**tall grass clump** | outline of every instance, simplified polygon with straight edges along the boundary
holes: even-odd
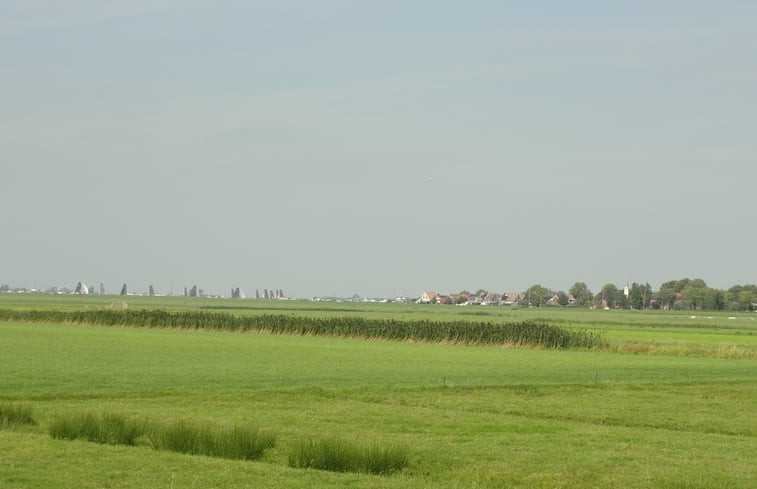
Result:
[[[0,426],[13,426],[21,424],[37,424],[32,414],[32,409],[31,405],[25,403],[21,403],[2,401],[0,404]]]
[[[378,444],[365,445],[337,438],[326,438],[322,439],[310,439],[294,445],[289,453],[288,462],[291,467],[298,468],[310,468],[338,472],[364,472],[376,474],[388,474],[402,469],[408,465],[409,461],[408,451],[405,447],[393,446],[382,446]]]
[[[119,445],[135,445],[137,439],[144,434],[145,424],[138,420],[115,413],[87,413],[64,414],[53,420],[49,427],[49,433],[52,438],[61,439],[81,439],[97,443]]]
[[[183,420],[161,425],[157,424],[152,427],[148,436],[151,444],[155,449],[173,451],[186,454],[201,455],[232,459],[253,460],[261,458],[265,450],[272,447],[275,442],[275,435],[251,426],[239,425],[222,425],[218,426]]]

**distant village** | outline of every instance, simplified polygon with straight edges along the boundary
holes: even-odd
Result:
[[[226,297],[244,299],[246,296],[239,287],[235,288],[231,288],[230,295],[226,296],[219,294],[208,294],[202,289],[195,285],[191,287],[183,287],[183,293],[176,294],[172,291],[168,294],[156,292],[154,286],[150,284],[145,292],[135,292],[130,290],[125,282],[120,289],[119,296],[180,296],[194,298],[224,298]],[[42,290],[34,288],[14,288],[6,284],[0,286],[0,293],[34,293],[84,295],[108,295],[105,289],[104,284],[100,283],[98,288],[88,286],[83,282],[78,282],[76,286],[72,289],[67,287],[59,287],[55,286]],[[255,299],[288,299],[284,294],[283,289],[263,289],[262,295],[259,289],[255,291]]]
[[[400,296],[392,298],[381,297],[373,298],[364,298],[356,294],[349,297],[325,296],[316,296],[309,299],[316,302],[352,302],[438,304],[452,304],[462,306],[474,305],[491,306],[513,306],[528,305],[528,293],[499,293],[480,290],[475,294],[464,291],[456,294],[444,294],[433,291],[424,291],[419,297],[411,298]],[[229,295],[209,294],[202,289],[195,285],[183,288],[183,293],[160,293],[150,284],[145,292],[133,292],[125,282],[117,295],[124,296],[185,297],[190,298],[219,298],[279,300],[295,300],[284,294],[283,289],[269,289],[255,290],[254,296],[248,297],[239,287],[231,288]],[[7,285],[0,286],[0,292],[61,294],[80,295],[108,295],[102,282],[98,287],[89,286],[82,282],[78,282],[74,288],[53,286],[44,290],[21,288],[12,288]],[[539,305],[556,306],[562,305],[560,295],[556,294]],[[567,294],[568,305],[574,305],[576,301],[572,294]]]
[[[625,287],[618,287],[611,283],[603,285],[599,292],[593,293],[584,282],[576,282],[568,291],[554,290],[536,284],[521,292],[495,292],[479,289],[474,293],[464,290],[457,293],[446,294],[435,291],[424,291],[418,297],[410,298],[401,296],[392,298],[362,298],[356,294],[350,297],[320,296],[308,298],[317,302],[360,302],[405,303],[469,306],[552,307],[575,307],[597,309],[632,309],[757,311],[757,284],[734,285],[726,290],[711,288],[701,279],[684,278],[663,283],[657,291],[653,290],[649,283],[626,283]],[[282,288],[255,290],[254,296],[249,297],[238,287],[230,287],[228,295],[207,293],[196,285],[185,287],[179,292],[160,293],[150,284],[145,291],[134,292],[124,283],[117,294],[123,296],[166,296],[194,298],[221,298],[277,300],[296,300],[285,294]],[[102,282],[98,287],[91,287],[79,281],[74,288],[62,287],[51,287],[44,290],[11,287],[7,285],[0,285],[0,293],[32,293],[94,295],[108,295]]]

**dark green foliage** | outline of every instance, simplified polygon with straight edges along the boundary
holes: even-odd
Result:
[[[265,315],[240,317],[222,313],[194,312],[170,312],[162,310],[94,311],[24,311],[0,310],[0,320],[12,321],[57,322],[148,327],[206,329],[242,332],[266,332],[278,334],[337,336],[406,341],[452,342],[470,344],[532,346],[557,349],[570,348],[590,348],[603,345],[604,341],[598,334],[570,330],[547,324],[527,321],[515,323],[500,323],[457,321],[450,322],[421,320],[411,321],[368,319],[353,317],[329,318],[299,317],[280,315]]]
[[[288,460],[290,466],[297,468],[311,468],[339,472],[366,472],[376,474],[386,474],[400,470],[407,466],[409,460],[408,451],[405,447],[373,445],[364,445],[335,438],[327,438],[325,439],[313,439],[302,442],[296,445],[291,449]]]
[[[21,424],[37,424],[32,414],[32,407],[29,405],[24,403],[4,402],[0,402],[0,426],[13,426]]]
[[[76,413],[59,416],[49,425],[49,433],[51,437],[61,439],[81,439],[96,443],[120,445],[134,445],[137,438],[143,435],[145,430],[144,423],[116,413]]]
[[[236,425],[232,426],[216,426],[187,421],[179,421],[168,424],[153,426],[148,436],[154,449],[174,451],[187,454],[211,456],[231,459],[254,460],[261,458],[264,451],[274,445],[275,437],[272,433],[265,432],[253,427]]]

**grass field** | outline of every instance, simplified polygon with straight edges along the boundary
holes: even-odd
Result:
[[[541,321],[568,328],[602,333],[612,345],[632,351],[658,352],[667,355],[699,355],[757,359],[757,313],[666,311],[595,310],[563,308],[521,308],[478,306],[459,307],[455,306],[350,302],[329,302],[258,300],[228,300],[175,297],[113,296],[90,296],[31,294],[0,294],[0,309],[72,310],[96,310],[115,304],[119,308],[124,301],[130,310],[158,308],[169,311],[196,311],[228,313],[241,316],[269,314],[308,317],[346,317],[352,316],[374,319],[450,321],[457,320],[498,322]]]
[[[711,353],[717,348],[753,349],[756,327],[750,316],[655,314],[644,312],[482,309],[374,304],[337,304],[261,301],[191,301],[175,298],[128,298],[129,307],[191,308],[245,314],[263,313],[442,319],[449,317],[496,321],[539,318],[568,327],[595,329],[609,335],[619,345],[651,340],[656,344],[688,346],[671,354],[631,354],[612,351],[563,351],[460,346],[318,337],[32,323],[0,322],[0,402],[30,405],[36,424],[0,425],[0,488],[97,488],[316,487],[666,488],[757,487],[757,360],[749,355],[723,358]],[[144,441],[130,447],[50,438],[49,425],[62,414],[83,412],[117,413],[157,423],[251,424],[276,435],[275,445],[258,461],[242,461],[157,450]],[[336,437],[357,445],[404,446],[409,454],[409,466],[388,476],[289,467],[291,451],[306,440]],[[0,295],[0,308],[79,309],[102,307],[120,298],[58,298]]]

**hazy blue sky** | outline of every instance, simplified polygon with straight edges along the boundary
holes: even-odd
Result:
[[[161,293],[195,284],[206,291],[226,294],[237,285],[250,296],[255,289],[276,288],[299,297],[325,294],[375,296],[468,289],[521,290],[535,283],[560,290],[584,280],[595,293],[603,283],[650,282],[655,289],[664,281],[699,276],[716,288],[757,281],[757,4],[753,0],[695,1],[356,1],[4,0],[0,5],[0,190],[3,206],[0,245],[0,283],[30,287],[102,283],[114,294],[125,281],[133,291],[146,291],[150,283]]]

